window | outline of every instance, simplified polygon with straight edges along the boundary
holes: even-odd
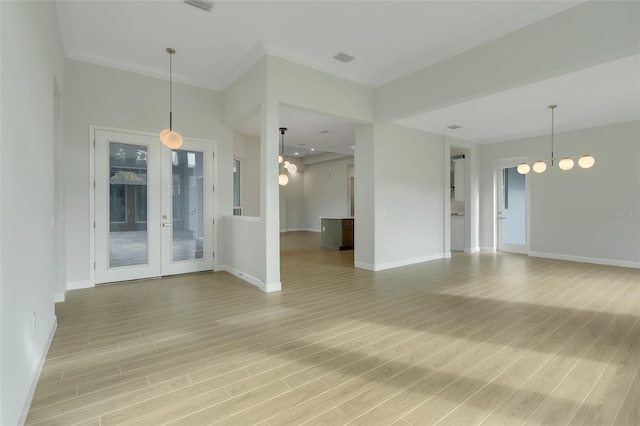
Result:
[[[242,216],[242,181],[241,176],[243,164],[243,160],[234,157],[233,162],[233,215]]]

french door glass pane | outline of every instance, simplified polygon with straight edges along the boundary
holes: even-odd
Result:
[[[503,223],[502,242],[508,244],[521,245],[526,244],[526,198],[525,175],[518,173],[516,167],[512,167],[503,169],[503,206],[502,215],[504,218]]]
[[[172,262],[199,259],[203,259],[203,241],[204,237],[203,214],[203,153],[184,150],[174,150],[172,154]]]
[[[109,211],[109,268],[148,264],[148,243],[146,218],[147,194],[147,146],[110,142],[109,147]]]

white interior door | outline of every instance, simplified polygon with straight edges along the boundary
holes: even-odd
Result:
[[[157,137],[144,135],[102,130],[95,130],[95,268],[96,283],[103,283],[146,278],[213,269],[213,148],[211,144],[186,140],[181,149],[173,151],[161,145]]]
[[[498,246],[498,251],[526,254],[528,253],[527,198],[527,194],[526,175],[518,174],[516,165],[508,167],[501,167],[499,175],[499,182],[497,214]]]

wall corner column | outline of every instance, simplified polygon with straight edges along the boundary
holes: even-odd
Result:
[[[279,142],[279,101],[267,94],[261,108],[261,198],[260,203],[261,209],[260,214],[263,224],[265,259],[264,282],[264,292],[281,291],[280,272],[280,244],[279,189],[278,178],[279,168],[278,164]]]

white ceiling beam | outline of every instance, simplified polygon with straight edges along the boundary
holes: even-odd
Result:
[[[375,117],[377,121],[398,120],[409,116],[434,110],[523,85],[585,68],[640,52],[640,2],[611,2],[589,1],[551,17],[385,85],[377,89],[375,95]]]

